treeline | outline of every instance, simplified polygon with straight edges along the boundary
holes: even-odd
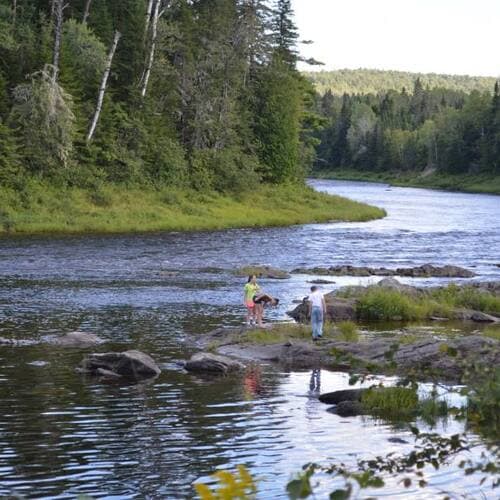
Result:
[[[318,126],[313,112],[314,92],[312,85],[296,70],[298,37],[289,0],[0,0],[0,184],[20,188],[31,177],[47,179],[51,182],[84,187],[110,182],[186,187],[202,190],[239,191],[252,188],[260,181],[278,183],[302,178],[314,155],[314,140],[310,133]]]
[[[494,83],[490,91],[466,93],[462,91],[438,88],[432,89],[425,87],[418,78],[410,92],[392,90],[377,94],[335,96],[330,90],[318,99],[318,109],[326,121],[326,126],[318,135],[316,168],[323,169],[341,168],[377,172],[391,171],[417,173],[425,170],[452,174],[479,173],[500,174],[500,101],[499,82]]]
[[[451,75],[428,73],[429,74],[386,70],[364,69],[340,69],[342,70],[306,72],[305,76],[313,82],[317,91],[322,95],[329,90],[335,95],[352,94],[372,94],[384,93],[390,90],[401,90],[405,88],[407,92],[412,92],[414,80],[419,79],[424,87],[435,88],[442,88],[469,93],[474,90],[491,92],[495,82],[495,77],[483,77],[463,75]]]

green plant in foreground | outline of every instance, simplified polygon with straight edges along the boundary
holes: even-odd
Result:
[[[350,321],[343,321],[338,324],[338,328],[341,336],[343,340],[350,342],[357,342],[359,339],[359,332],[357,326],[354,322]]]

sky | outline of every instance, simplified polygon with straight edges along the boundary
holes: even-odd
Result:
[[[300,46],[303,56],[312,57],[326,64],[319,69],[364,68],[389,69],[416,72],[429,72],[449,74],[465,74],[481,76],[500,76],[500,0],[291,0],[295,13],[295,21],[299,29],[301,40],[312,40],[314,44]],[[302,65],[300,69],[315,69]]]

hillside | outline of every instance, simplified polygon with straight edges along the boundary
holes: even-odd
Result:
[[[391,89],[401,91],[403,87],[410,93],[413,88],[414,81],[419,77],[424,87],[441,88],[469,93],[474,90],[491,92],[495,83],[495,77],[485,77],[462,75],[451,75],[428,73],[415,73],[399,71],[389,71],[370,69],[342,69],[333,71],[305,72],[305,76],[311,80],[320,94],[324,94],[329,88],[334,95],[351,94],[363,94],[384,92]]]

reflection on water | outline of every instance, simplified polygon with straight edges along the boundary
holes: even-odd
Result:
[[[284,228],[179,234],[0,239],[0,337],[25,340],[23,347],[0,346],[0,496],[16,492],[27,496],[69,498],[85,492],[93,496],[187,498],[192,496],[192,481],[205,480],[214,469],[243,463],[260,479],[262,498],[281,498],[291,473],[310,460],[325,464],[334,459],[353,464],[355,459],[411,447],[412,436],[393,425],[368,418],[343,419],[330,413],[316,398],[316,394],[348,387],[347,375],[320,371],[287,373],[267,367],[250,367],[243,375],[224,378],[199,378],[184,373],[175,362],[191,355],[188,339],[219,326],[241,324],[245,313],[241,303],[242,280],[225,271],[256,260],[289,270],[295,267],[346,263],[379,266],[414,265],[429,262],[474,266],[480,280],[499,278],[497,250],[500,242],[499,198],[394,188],[387,192],[384,186],[317,181],[318,188],[333,191],[386,207],[388,218],[364,224],[323,224]],[[101,383],[82,377],[73,371],[86,351],[57,349],[42,342],[48,336],[78,329],[98,334],[107,342],[95,350],[139,349],[151,354],[163,368],[161,376],[148,384],[128,385]],[[431,486],[421,492],[403,490],[396,481],[389,484],[388,497],[430,497],[442,489],[479,495],[476,479],[464,476],[455,466],[432,472]],[[281,299],[280,308],[266,312],[270,319],[282,319],[295,298],[306,295],[310,277],[295,275],[288,281],[261,280],[262,287]],[[328,290],[344,284],[369,281],[364,279],[334,278],[337,283],[324,289]],[[442,431],[450,434],[461,431],[461,425],[451,420]],[[388,442],[390,436],[405,439],[409,445]],[[326,480],[320,488],[324,494],[331,485]],[[439,280],[412,280],[429,285]]]

